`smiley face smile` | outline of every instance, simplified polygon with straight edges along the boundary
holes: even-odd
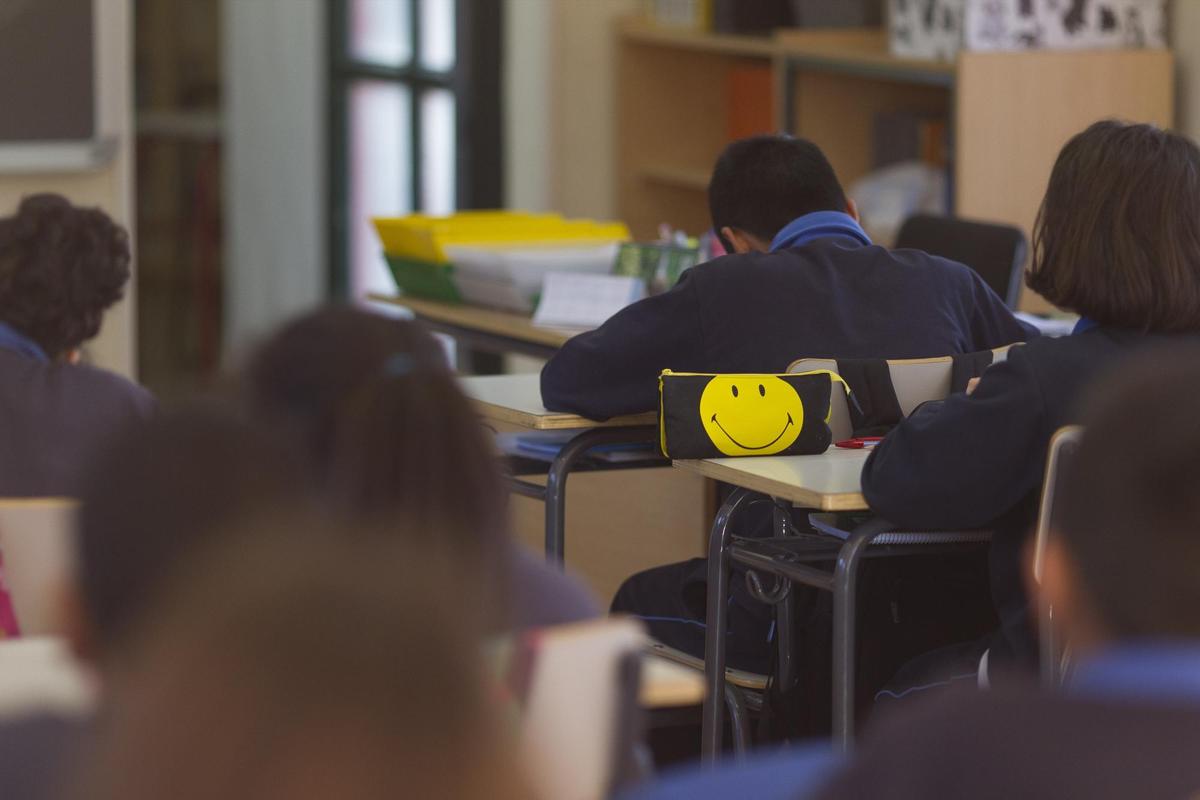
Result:
[[[787,420],[784,426],[780,432],[776,437],[766,444],[757,446],[747,445],[740,442],[725,429],[718,420],[716,412],[712,415],[711,420],[725,435],[732,442],[736,445],[746,450],[754,451],[767,449],[777,443],[788,431],[789,427],[793,426],[794,422],[790,412],[787,415]]]

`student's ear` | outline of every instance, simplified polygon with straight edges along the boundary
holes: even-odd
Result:
[[[79,348],[75,348],[68,351],[65,355],[64,359],[66,363],[73,365],[78,365],[82,359],[82,350]]]
[[[846,207],[846,213],[850,216],[857,222],[861,222],[861,216],[856,202],[851,198],[847,198]]]
[[[1051,536],[1043,554],[1040,583],[1035,577],[1033,567],[1034,541],[1026,545],[1026,584],[1029,595],[1039,601],[1035,608],[1051,607],[1060,639],[1070,643],[1073,650],[1083,652],[1095,649],[1102,645],[1108,637],[1098,619],[1096,612],[1079,576],[1079,571],[1067,548],[1059,538]]]
[[[58,604],[57,613],[60,628],[72,652],[79,661],[93,665],[98,657],[92,626],[77,587],[72,583],[60,588],[57,593]]]
[[[749,236],[738,230],[729,226],[724,226],[720,231],[722,237],[732,248],[732,253],[739,254],[744,254],[755,251],[754,244]]]

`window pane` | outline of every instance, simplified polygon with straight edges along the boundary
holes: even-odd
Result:
[[[412,212],[411,101],[410,90],[405,85],[371,80],[359,80],[349,86],[350,120],[348,166],[348,224],[350,248],[350,288],[356,298],[369,291],[395,291],[395,286],[381,254],[381,246],[370,221],[371,216],[394,216]]]
[[[428,70],[444,71],[453,68],[456,59],[455,36],[455,0],[421,0],[421,48],[420,65]]]
[[[440,89],[425,92],[421,98],[422,114],[422,139],[424,151],[421,163],[421,175],[424,210],[431,214],[449,214],[456,208],[456,109],[454,93],[448,90]]]
[[[405,66],[412,60],[411,0],[351,0],[348,34],[349,38],[348,47],[351,57],[358,60],[388,66]]]

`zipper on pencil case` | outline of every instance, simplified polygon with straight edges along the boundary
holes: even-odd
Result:
[[[848,395],[852,394],[850,387],[843,377],[831,370],[815,370],[797,373],[709,373],[677,372],[670,370],[663,370],[660,374],[660,384],[663,377],[669,376],[674,377],[712,377],[751,378],[766,375],[772,377],[783,378],[794,376],[828,375],[832,381],[840,383]]]

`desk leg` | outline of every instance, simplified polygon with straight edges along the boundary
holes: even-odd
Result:
[[[628,428],[597,428],[584,431],[567,442],[552,461],[548,471],[545,489],[545,552],[547,560],[560,566],[565,556],[565,507],[567,478],[575,463],[594,447],[607,444],[633,444],[645,441],[653,441],[656,430],[653,426]]]
[[[874,517],[855,528],[839,551],[833,578],[832,594],[833,612],[833,741],[835,749],[845,753],[851,749],[854,733],[856,658],[856,595],[858,574],[862,558],[872,540],[877,536],[895,528],[891,524]]]
[[[702,740],[701,759],[711,762],[719,756],[722,744],[724,702],[725,694],[725,639],[730,572],[727,555],[730,536],[729,524],[732,517],[752,493],[744,488],[738,488],[731,492],[715,518],[710,536],[707,570],[707,595],[705,645],[705,694],[702,713]]]

